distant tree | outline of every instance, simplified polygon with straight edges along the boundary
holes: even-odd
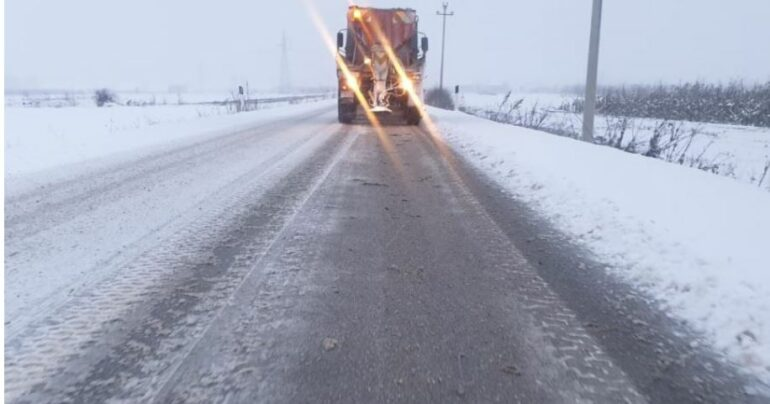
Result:
[[[102,88],[95,91],[94,96],[94,100],[97,106],[101,107],[108,103],[112,103],[116,102],[117,97],[116,97],[115,93],[110,90],[106,88]]]

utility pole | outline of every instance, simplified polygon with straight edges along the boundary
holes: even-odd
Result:
[[[443,90],[443,81],[444,63],[445,43],[446,21],[446,16],[453,16],[455,12],[447,12],[448,5],[447,1],[442,4],[443,8],[443,12],[437,10],[436,14],[443,17],[442,30],[442,45],[441,56],[440,79],[439,88]]]
[[[582,134],[583,140],[587,142],[593,142],[594,121],[597,87],[597,82],[598,60],[600,35],[602,0],[593,0],[590,37],[585,93],[584,104],[583,129]]]
[[[280,87],[281,91],[287,91],[290,89],[290,85],[288,61],[288,48],[285,30],[282,35],[281,48],[282,53],[281,57],[280,78]]]

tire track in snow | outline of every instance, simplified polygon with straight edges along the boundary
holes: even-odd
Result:
[[[639,394],[632,382],[621,368],[617,366],[585,329],[576,316],[539,275],[536,270],[516,247],[495,221],[486,211],[480,201],[466,185],[454,156],[450,153],[425,153],[429,155],[440,155],[444,157],[435,163],[444,167],[450,182],[456,184],[454,188],[465,206],[471,209],[464,214],[478,218],[471,226],[483,229],[476,232],[477,242],[484,247],[484,256],[497,263],[497,268],[511,278],[516,287],[502,303],[516,307],[516,311],[526,315],[533,333],[540,335],[530,337],[540,339],[547,343],[546,349],[537,349],[547,362],[559,364],[560,368],[551,369],[552,372],[566,374],[569,378],[560,386],[562,391],[554,393],[562,394],[566,401],[575,393],[588,402],[614,402],[643,403],[647,400]],[[447,146],[435,144],[443,140],[425,136],[416,136],[426,150],[445,150]]]
[[[234,185],[244,173],[263,171],[285,154],[302,144],[310,133],[327,125],[316,120],[300,131],[286,129],[287,123],[266,126],[267,132],[254,132],[244,136],[226,136],[224,140],[214,139],[206,144],[202,153],[185,146],[179,153],[167,152],[158,158],[140,159],[136,167],[120,165],[103,177],[104,173],[98,172],[91,178],[82,179],[58,191],[67,190],[66,194],[52,197],[75,201],[65,209],[65,216],[56,210],[43,212],[35,221],[50,222],[45,230],[32,237],[18,237],[12,226],[6,228],[6,284],[14,288],[6,288],[6,332],[12,337],[40,314],[60,305],[70,296],[104,279],[177,230],[179,225],[203,213],[198,206],[219,189]],[[38,198],[47,199],[47,187],[38,192]],[[7,215],[15,215],[16,205],[5,210]],[[91,192],[90,187],[96,187],[100,192]],[[149,174],[136,176],[136,171]]]
[[[260,125],[223,136],[220,136],[164,151],[127,163],[83,175],[58,183],[41,185],[33,190],[14,195],[6,200],[6,227],[11,239],[21,239],[32,236],[37,233],[83,213],[82,204],[87,203],[94,206],[130,195],[138,188],[145,188],[148,182],[155,182],[186,169],[190,164],[203,159],[211,158],[244,146],[244,142],[264,141],[281,136],[286,129],[303,123],[327,112],[326,108],[288,120],[283,120]]]
[[[145,363],[105,372],[103,365],[129,352],[128,358],[153,354],[161,358],[170,358],[191,334],[201,330],[205,314],[215,309],[217,298],[207,299],[209,294],[222,296],[243,274],[237,268],[260,254],[264,241],[259,238],[250,246],[241,246],[244,255],[234,260],[236,269],[218,267],[217,261],[230,254],[237,245],[236,234],[248,230],[267,237],[279,228],[281,219],[291,207],[286,200],[290,195],[272,194],[273,217],[267,217],[263,226],[244,230],[228,235],[228,230],[239,215],[247,214],[254,207],[249,203],[268,203],[259,198],[281,182],[265,183],[263,176],[285,178],[298,159],[310,157],[322,144],[332,147],[340,141],[326,138],[340,127],[334,124],[330,130],[313,134],[303,146],[295,148],[284,155],[266,171],[256,170],[244,175],[226,192],[222,192],[206,203],[207,213],[155,249],[122,270],[118,276],[99,285],[92,291],[72,300],[67,306],[6,345],[6,400],[29,399],[33,401],[66,401],[66,394],[102,394],[111,387],[132,388],[141,392],[142,375],[155,380],[154,374],[161,370]],[[167,317],[160,315],[152,305],[168,294],[169,284],[187,276],[193,276],[194,284],[174,290],[175,305],[165,306]],[[155,339],[130,338],[121,346],[116,346],[136,325],[140,325],[139,334],[156,335]],[[104,381],[77,385],[75,381],[94,374],[112,378],[114,385]],[[164,322],[170,319],[178,320],[184,317],[182,330],[167,328]],[[186,318],[184,311],[194,306],[200,311]],[[220,250],[211,252],[212,244],[219,245]],[[146,318],[148,311],[159,316]],[[73,401],[82,401],[82,396]],[[313,172],[303,174],[313,176]]]

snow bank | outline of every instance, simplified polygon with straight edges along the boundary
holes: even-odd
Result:
[[[120,106],[99,108],[95,107],[47,108],[5,107],[5,139],[6,177],[12,177],[101,157],[215,131],[235,130],[257,124],[264,120],[286,117],[319,107],[318,102],[236,114],[229,114],[224,107],[179,105],[136,107],[124,107]]]
[[[511,91],[509,98],[509,104],[522,99],[521,110],[529,110],[533,108],[551,110],[557,110],[562,104],[571,102],[576,98],[574,94],[553,93],[543,92],[515,92]],[[496,111],[498,110],[505,97],[506,93],[483,93],[465,92],[460,95],[460,105]]]
[[[132,106],[159,106],[231,101],[238,98],[233,88],[234,92],[154,92],[132,91],[120,91],[114,92],[117,104]],[[5,91],[5,107],[53,107],[57,108],[76,107],[95,107],[94,91],[73,90],[71,91]],[[322,94],[318,92],[260,92],[249,92],[248,98],[255,99],[261,99],[295,95],[305,95]]]
[[[697,133],[685,155],[693,164],[707,166],[718,174],[751,184],[758,184],[770,159],[770,128],[724,124],[681,121],[670,121],[675,126],[680,127],[682,134],[689,134],[692,130]],[[519,100],[524,100],[517,113],[529,112],[533,109],[547,116],[543,124],[543,128],[563,133],[579,134],[582,129],[582,115],[558,110],[562,104],[569,104],[575,99],[574,95],[543,93],[511,93],[507,107],[499,108],[506,94],[470,94],[463,94],[462,105],[477,113],[485,111],[506,113],[509,105]],[[647,147],[656,127],[665,120],[648,118],[628,118],[628,125],[624,138],[623,147],[627,146],[630,142],[637,144],[637,152],[643,152]],[[616,136],[621,117],[611,117],[600,115],[596,117],[596,137],[606,137],[614,132]],[[763,189],[770,191],[770,178],[765,178],[762,184]]]
[[[464,114],[432,109],[432,113],[442,130],[448,144],[518,197],[546,216],[561,230],[595,253],[613,272],[655,297],[666,311],[688,322],[703,333],[714,347],[736,363],[770,384],[770,194],[752,186],[689,168],[541,132],[492,122]]]

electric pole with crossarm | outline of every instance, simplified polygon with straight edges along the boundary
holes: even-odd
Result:
[[[445,2],[442,4],[443,8],[443,12],[439,11],[436,12],[438,15],[443,17],[442,32],[442,45],[441,56],[440,79],[439,88],[443,90],[443,82],[444,62],[445,44],[446,22],[446,16],[453,16],[455,12],[447,12],[448,5],[449,4]]]

